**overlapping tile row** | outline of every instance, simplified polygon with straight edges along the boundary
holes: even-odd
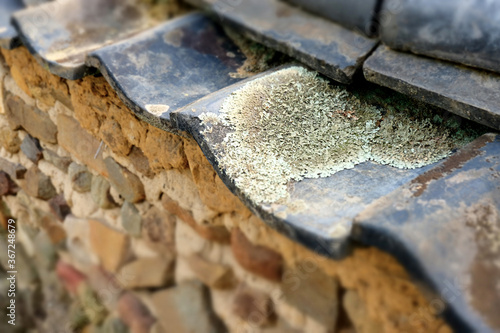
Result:
[[[408,267],[413,269],[416,276],[420,276],[441,293],[439,298],[435,300],[436,304],[450,304],[443,312],[450,323],[455,323],[457,330],[481,332],[487,332],[498,328],[497,310],[500,305],[497,282],[500,278],[500,267],[492,261],[499,255],[498,240],[500,189],[498,180],[500,175],[500,136],[492,134],[483,136],[443,162],[436,167],[422,174],[382,199],[376,200],[366,209],[355,218],[352,237],[362,243],[379,247],[393,254],[402,262],[415,262]],[[422,276],[422,272],[429,272],[427,276]]]
[[[376,40],[370,39],[359,33],[354,32],[334,23],[303,11],[289,4],[275,0],[258,0],[242,1],[232,4],[226,1],[188,0],[192,4],[213,12],[221,22],[232,25],[245,35],[263,44],[276,49],[297,59],[303,63],[341,83],[351,83],[354,75],[361,66],[363,61],[377,44]]]
[[[496,129],[500,129],[500,83],[500,74],[467,68],[461,65],[392,50],[381,45],[365,63],[363,69],[365,77],[370,81],[393,89],[415,98],[438,106],[463,117]]]
[[[169,124],[169,114],[207,95],[241,80],[235,77],[237,69],[243,65],[245,58],[241,52],[224,34],[221,28],[215,25],[206,17],[200,14],[191,14],[165,23],[126,40],[92,52],[87,58],[87,64],[98,68],[118,93],[127,106],[140,116],[148,118],[148,122],[153,123],[158,127],[166,127],[170,131],[174,130]],[[160,122],[158,117],[163,115],[166,121]]]
[[[411,75],[412,67],[386,67],[380,74],[376,68],[367,68],[371,74],[366,79],[399,91],[402,84],[410,88],[403,91],[435,91],[434,98],[428,98],[421,93],[410,94],[413,98],[423,100],[475,121],[481,118],[480,122],[498,130],[497,94],[492,94],[488,88],[477,97],[474,93],[467,93],[467,97],[450,100],[450,95],[461,96],[461,88],[467,83],[452,80],[465,77],[481,77],[494,86],[500,84],[497,74],[479,70],[465,65],[498,72],[499,63],[496,57],[500,43],[500,29],[497,24],[500,11],[497,3],[487,2],[478,5],[468,2],[461,4],[453,0],[436,3],[430,0],[408,1],[350,2],[339,0],[326,2],[321,0],[310,1],[292,0],[288,1],[334,21],[312,16],[289,4],[266,0],[238,2],[198,0],[188,0],[193,4],[211,11],[223,22],[235,25],[246,32],[247,36],[295,57],[305,64],[339,82],[349,83],[358,69],[368,67],[363,62],[375,45],[377,39],[368,39],[362,34],[371,34],[381,39],[383,43],[398,50],[415,52],[416,54],[392,53],[392,59],[398,59],[398,63],[409,61],[428,64],[421,75],[409,81],[404,78]],[[426,61],[425,56],[435,57],[446,61]],[[477,110],[481,115],[469,114],[470,110]],[[479,90],[478,86],[471,83],[469,88]],[[314,43],[307,42],[307,33]],[[432,82],[425,81],[424,76],[429,78]],[[345,8],[341,15],[339,8]],[[460,66],[447,61],[458,62]],[[445,89],[449,94],[441,94]],[[378,51],[373,57],[381,55]]]
[[[105,46],[130,37],[152,26],[155,22],[140,7],[136,7],[129,1],[109,1],[91,0],[89,1],[60,1],[50,2],[16,12],[13,16],[13,24],[19,32],[19,37],[30,50],[52,73],[68,79],[77,79],[91,73],[93,69],[85,66],[85,58],[87,53]]]
[[[13,22],[25,46],[53,73],[69,79],[80,78],[99,69],[129,108],[145,121],[168,131],[184,131],[193,136],[226,185],[245,202],[250,209],[283,234],[311,248],[321,242],[323,254],[338,259],[348,254],[352,239],[382,248],[397,256],[405,266],[439,293],[450,279],[479,279],[470,267],[494,269],[492,277],[499,277],[487,249],[475,243],[474,229],[454,219],[446,221],[424,210],[422,199],[436,212],[459,207],[487,207],[488,211],[498,212],[500,208],[498,194],[500,165],[498,161],[500,140],[492,135],[486,136],[440,164],[413,170],[400,170],[368,162],[326,178],[302,181],[296,184],[290,196],[304,201],[307,207],[325,207],[321,212],[312,209],[292,210],[285,206],[279,207],[253,204],[217,164],[218,145],[229,130],[223,126],[209,134],[199,117],[204,112],[218,113],[224,99],[247,82],[232,75],[245,61],[245,57],[219,27],[200,14],[192,14],[156,25],[126,4],[94,0],[90,1],[74,1],[48,3],[15,13]],[[234,26],[246,36],[285,53],[341,83],[350,83],[361,68],[367,79],[410,95],[496,129],[500,128],[497,88],[500,84],[498,75],[446,62],[439,62],[415,55],[393,51],[382,45],[370,56],[378,41],[275,0],[234,2],[191,0],[191,3],[207,8],[226,24]],[[484,292],[477,284],[464,286],[460,295],[472,294],[472,298],[443,299],[447,307],[446,316],[457,329],[465,327],[481,331],[496,329],[489,308],[477,307],[473,297]],[[14,47],[16,38],[6,16],[1,22],[11,34],[2,39],[2,48]],[[330,237],[326,231],[337,224],[347,231],[339,237]],[[365,14],[362,19],[350,21],[353,27],[373,26]],[[361,203],[344,203],[343,194],[362,198]],[[481,213],[456,210],[449,217],[474,215]],[[391,45],[387,27],[381,27],[382,40]],[[456,238],[468,243],[461,251],[455,251]],[[12,12],[19,8],[7,1],[1,4]],[[498,293],[491,292],[491,305],[499,301]],[[471,88],[464,78],[478,83]],[[466,255],[470,258],[465,263],[458,259]],[[466,249],[476,249],[474,258]],[[463,61],[459,59],[443,56],[446,60]],[[441,234],[446,228],[453,236]],[[448,86],[451,79],[456,85]]]
[[[380,26],[380,38],[387,45],[393,48],[455,62],[500,73],[500,63],[498,59],[498,53],[500,49],[500,4],[496,1],[461,1],[445,0],[437,2],[430,0],[401,0],[399,1],[384,1],[381,10],[384,16],[383,22]]]

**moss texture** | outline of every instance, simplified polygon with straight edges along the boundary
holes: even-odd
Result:
[[[287,186],[290,182],[308,178],[326,177],[343,169],[352,168],[357,164],[370,160],[400,168],[417,168],[433,163],[449,155],[456,149],[478,136],[478,131],[458,122],[455,118],[446,119],[426,106],[401,97],[382,96],[373,91],[332,85],[316,73],[301,67],[291,67],[276,72],[248,83],[226,99],[221,107],[222,121],[233,129],[226,137],[223,143],[224,154],[220,157],[219,163],[251,200],[257,203],[266,202],[280,202],[288,198]],[[202,120],[213,123],[213,115],[205,115]]]

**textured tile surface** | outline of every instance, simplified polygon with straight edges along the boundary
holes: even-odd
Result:
[[[443,108],[451,112],[498,130],[500,130],[500,75],[451,63],[391,50],[381,45],[367,60],[362,67],[367,80],[390,88],[426,102]]]
[[[234,2],[219,0],[215,1],[205,0],[187,0],[192,4],[207,9],[215,14],[224,23],[231,24],[240,30],[246,36],[295,58],[307,65],[341,83],[350,83],[356,70],[360,68],[362,62],[377,42],[340,26],[332,22],[307,13],[289,4],[275,0],[250,0]]]
[[[338,23],[347,28],[369,35],[371,34],[372,22],[373,17],[376,10],[377,0],[287,0],[287,1],[313,13],[322,16]]]
[[[221,153],[219,144],[223,141],[230,128],[221,124],[213,125],[210,133],[205,132],[205,125],[201,124],[200,115],[209,112],[217,114],[224,99],[249,81],[244,81],[206,97],[171,115],[173,123],[179,128],[188,132],[196,139],[205,154],[227,186],[268,223],[281,230],[291,238],[315,248],[320,245],[319,251],[338,258],[344,256],[348,249],[348,236],[354,217],[365,207],[374,200],[386,195],[430,168],[432,166],[411,170],[405,170],[369,162],[360,164],[349,170],[344,170],[326,178],[306,179],[296,183],[290,190],[290,200],[289,205],[256,205],[243,195],[241,191],[218,165],[217,158]],[[265,76],[268,72],[255,77]]]
[[[239,50],[212,21],[200,14],[191,14],[163,24],[126,41],[103,48],[92,53],[89,57],[88,62],[99,68],[129,107],[140,115],[145,117],[159,127],[164,126],[158,120],[161,115],[168,121],[170,113],[198,99],[241,80],[234,77],[235,72],[243,63],[245,58]]]
[[[131,1],[107,0],[71,0],[69,1],[56,1],[29,8],[15,13],[14,18],[14,25],[18,28],[20,37],[25,45],[53,73],[65,78],[72,79],[80,78],[92,71],[84,63],[87,53],[131,36],[150,27],[154,24],[145,11],[131,4]]]
[[[428,172],[423,174],[391,194],[375,202],[355,219],[353,231],[353,238],[363,243],[381,248],[393,254],[417,276],[423,279],[437,291],[440,302],[449,304],[444,310],[444,314],[450,322],[461,328],[465,332],[490,332],[500,329],[498,310],[500,306],[500,289],[498,285],[500,278],[500,266],[498,262],[500,255],[500,136],[484,135]]]
[[[405,0],[391,1],[387,0],[383,2],[381,11],[383,18],[380,31],[382,41],[391,47],[429,56],[453,61],[477,67],[500,72],[500,62],[498,56],[500,49],[500,2],[496,1],[416,0]]]

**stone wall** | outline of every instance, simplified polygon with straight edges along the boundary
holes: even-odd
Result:
[[[0,196],[2,234],[10,216],[17,221],[18,310],[16,330],[36,329],[42,332],[254,332],[450,332],[449,327],[435,315],[431,295],[424,295],[394,258],[374,248],[355,248],[350,256],[340,261],[324,258],[281,235],[252,214],[223,184],[192,138],[167,133],[139,120],[122,102],[103,77],[89,77],[75,81],[68,81],[52,75],[38,64],[24,47],[10,51],[3,50],[0,68]],[[7,237],[1,237],[0,302],[6,306]],[[0,329],[12,329],[2,321]]]

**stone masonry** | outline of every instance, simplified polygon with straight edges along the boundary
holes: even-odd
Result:
[[[437,332],[452,332],[432,307],[433,295],[418,287],[394,258],[375,248],[357,247],[346,259],[335,261],[321,256],[292,241],[269,227],[253,214],[227,189],[192,138],[167,133],[136,118],[102,76],[90,76],[80,80],[70,81],[52,75],[38,64],[23,46],[12,51],[2,50],[0,61],[0,230],[5,235],[7,218],[17,220],[18,301],[19,305],[16,332],[121,332],[144,333],[177,332]],[[7,257],[2,249],[0,261],[0,304],[5,308]],[[0,330],[5,333],[11,328],[1,321]],[[0,237],[0,248],[6,248],[6,237]]]

